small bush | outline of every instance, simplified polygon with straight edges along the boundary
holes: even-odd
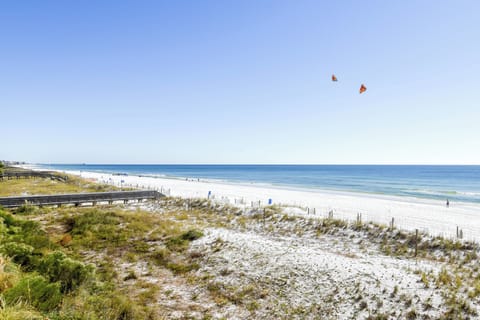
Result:
[[[192,229],[181,235],[181,238],[184,240],[193,241],[198,239],[202,237],[203,235],[204,234],[200,231],[193,229]]]
[[[166,244],[167,248],[171,250],[172,251],[182,251],[186,249],[188,247],[189,241],[182,238],[182,236],[177,236],[179,237],[173,237],[167,240]]]
[[[78,215],[67,218],[65,222],[67,226],[67,230],[73,237],[80,236],[76,238],[90,247],[97,248],[97,249],[114,245],[115,246],[126,244],[128,237],[128,230],[121,229],[122,217],[114,212],[103,212],[96,209],[92,209]]]
[[[1,208],[0,209],[0,217],[2,220],[4,224],[7,228],[11,226],[12,225],[14,225],[16,220],[12,215]]]
[[[24,204],[16,209],[15,212],[16,214],[21,215],[30,215],[34,213],[38,210],[38,207],[28,204]]]
[[[8,230],[7,226],[4,224],[3,219],[4,218],[0,217],[0,240],[7,234]]]
[[[429,288],[429,281],[427,276],[423,271],[421,274],[421,281],[425,286],[425,288]]]
[[[138,278],[134,271],[132,270],[130,270],[128,274],[125,276],[123,280],[126,281],[130,280],[134,280]]]
[[[185,250],[188,246],[190,241],[192,241],[198,239],[203,236],[203,233],[197,230],[193,229],[184,233],[179,236],[170,238],[167,242],[166,244],[169,249],[173,251],[181,251]]]
[[[119,225],[121,223],[120,218],[116,213],[112,212],[102,212],[95,209],[91,209],[77,216],[69,217],[66,221],[67,226],[71,231],[71,235],[83,235],[91,233],[98,235],[104,234],[104,230],[106,227]]]
[[[418,316],[418,314],[416,310],[415,309],[411,309],[405,314],[405,318],[409,320],[412,320],[417,318]]]
[[[176,274],[181,274],[189,272],[193,270],[197,270],[199,269],[199,265],[197,263],[187,264],[182,263],[169,262],[166,266],[167,268]]]
[[[28,266],[31,262],[34,249],[32,246],[22,243],[9,242],[4,244],[0,247],[0,251],[10,257],[12,261],[23,266]]]
[[[74,290],[91,276],[93,272],[93,267],[89,265],[85,265],[84,263],[66,257],[64,253],[60,252],[53,252],[45,257],[40,263],[39,270],[44,276],[52,282],[60,282],[61,286],[61,291],[65,293]]]
[[[42,248],[49,247],[51,244],[47,234],[41,227],[39,223],[35,221],[25,220],[16,218],[12,215],[0,209],[0,219],[3,223],[1,224],[0,229],[9,242],[19,242],[24,243],[31,246],[36,249],[40,249]]]
[[[446,285],[450,285],[452,281],[452,279],[450,275],[446,269],[444,268],[442,268],[440,272],[438,274],[436,282],[437,286]]]
[[[62,295],[60,291],[60,283],[50,283],[43,277],[39,275],[34,276],[28,276],[20,280],[18,284],[5,292],[4,297],[7,305],[12,305],[25,302],[42,311],[50,311],[58,307],[58,306],[62,300]]]
[[[0,255],[0,293],[1,293],[10,288],[16,283],[18,282],[18,278],[20,274],[20,272],[16,264],[12,264],[9,260]],[[1,305],[1,299],[0,301],[0,307]]]
[[[0,308],[0,319],[5,320],[16,320],[20,319],[37,320],[45,320],[45,317],[38,312],[30,309],[33,309],[26,306],[22,304],[17,304],[10,306],[5,306],[2,308]]]
[[[164,266],[169,262],[170,258],[170,254],[171,254],[169,250],[165,248],[162,248],[152,253],[151,257],[155,263],[156,263],[159,265]]]
[[[100,317],[96,317],[93,319],[105,319],[126,320],[147,319],[141,316],[141,311],[137,305],[136,305],[130,300],[126,296],[113,293],[112,294],[102,295],[95,297],[91,297],[88,302],[90,305]]]

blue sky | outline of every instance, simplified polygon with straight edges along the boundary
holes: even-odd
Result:
[[[96,163],[222,163],[415,164],[480,164],[480,1],[283,1],[279,0],[263,1],[0,1],[0,88],[1,132],[0,158],[33,162]],[[367,93],[358,95],[360,83],[367,85]],[[336,84],[329,80],[332,72],[340,79]]]

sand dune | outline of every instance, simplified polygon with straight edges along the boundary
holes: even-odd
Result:
[[[389,224],[394,217],[395,226],[409,230],[418,229],[434,235],[442,235],[446,237],[456,237],[457,227],[463,232],[464,239],[471,240],[480,240],[480,205],[469,203],[451,203],[448,209],[442,201],[423,199],[343,192],[292,189],[280,188],[258,184],[242,184],[192,179],[187,180],[139,176],[123,176],[101,173],[72,171],[68,173],[111,184],[142,188],[153,188],[169,195],[190,198],[207,198],[209,193],[211,198],[216,201],[224,202],[242,207],[267,205],[270,198],[273,204],[289,206],[287,210],[290,214],[326,216],[331,211],[335,218],[354,220],[360,212],[363,221],[374,221],[380,223]]]

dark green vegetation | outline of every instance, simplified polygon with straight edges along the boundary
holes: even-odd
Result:
[[[67,257],[56,244],[52,243],[46,233],[37,222],[24,220],[16,218],[4,210],[0,209],[0,237],[1,241],[0,250],[2,256],[0,269],[1,273],[0,287],[4,300],[3,316],[7,316],[11,307],[21,304],[25,304],[40,313],[47,313],[53,316],[57,314],[64,295],[72,292],[94,277],[94,268],[77,260]]]
[[[159,216],[137,211],[130,212],[114,208],[65,208],[57,210],[54,218],[50,209],[37,209],[33,211],[35,215],[51,216],[51,225],[63,226],[64,230],[59,234],[43,231],[49,227],[38,222],[25,220],[21,217],[16,217],[5,210],[0,210],[0,237],[1,241],[0,290],[5,303],[0,313],[0,318],[8,318],[8,313],[17,314],[19,306],[26,307],[32,315],[47,316],[51,319],[136,319],[155,318],[156,310],[138,302],[139,297],[119,289],[119,281],[128,280],[128,276],[121,278],[114,266],[122,256],[132,260],[144,259],[177,273],[183,273],[193,270],[198,267],[180,255],[187,248],[190,241],[202,236],[201,232],[194,229],[182,229],[177,222],[162,220]],[[63,248],[60,244],[66,231],[71,240]],[[96,252],[90,260],[85,258],[85,252]],[[129,278],[134,278],[133,271]],[[20,312],[27,312],[22,307]]]
[[[123,262],[144,261],[151,265],[175,274],[188,272],[199,267],[184,254],[191,241],[203,235],[193,226],[172,221],[170,217],[132,209],[127,211],[119,206],[89,207],[84,208],[66,207],[58,208],[48,207],[40,208],[27,205],[16,209],[8,210],[0,208],[0,319],[123,319],[162,319],[163,309],[154,305],[158,289],[155,285],[143,282],[124,285],[136,279],[138,271],[132,269],[125,277],[117,266]],[[21,190],[31,193],[44,193],[44,189],[60,192],[104,190],[112,187],[93,184],[79,178],[71,178],[66,183],[45,179],[33,179],[5,180],[0,183],[0,194],[17,194]]]

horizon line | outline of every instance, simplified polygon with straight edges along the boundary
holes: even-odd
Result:
[[[480,166],[480,164],[459,164],[461,163],[453,164],[431,163],[337,163],[339,164],[333,163],[85,163],[69,163],[55,162],[43,163],[45,162],[31,163],[25,162],[25,164],[48,165],[87,165],[85,166],[94,165],[174,165],[185,166],[189,165],[206,166]]]

